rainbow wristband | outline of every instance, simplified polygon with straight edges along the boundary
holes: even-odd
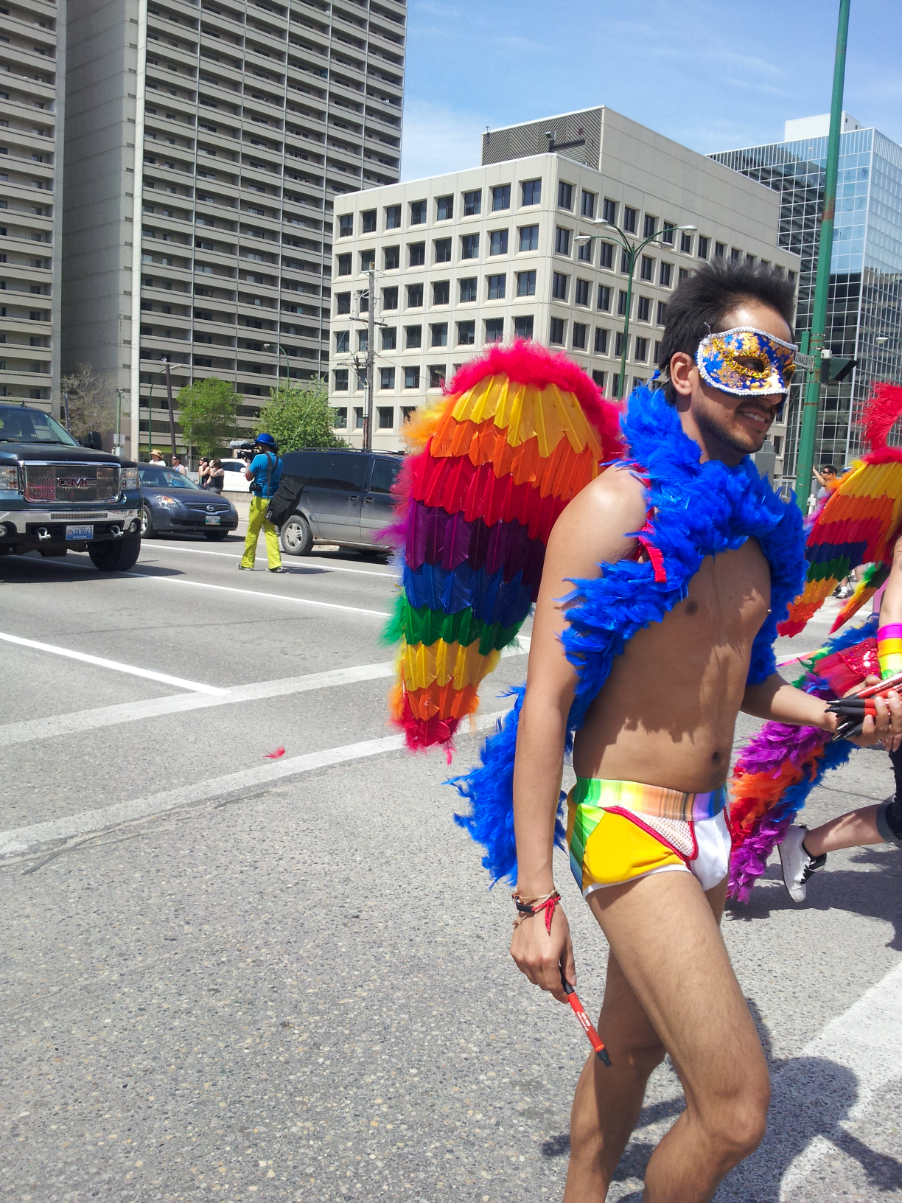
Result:
[[[877,650],[882,680],[902,672],[902,623],[890,623],[879,628],[877,634]]]

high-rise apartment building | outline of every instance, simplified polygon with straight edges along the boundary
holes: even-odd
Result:
[[[63,364],[88,363],[123,391],[126,443],[131,452],[168,441],[164,360],[170,363],[173,390],[210,374],[229,381],[244,398],[243,417],[253,416],[280,375],[303,381],[326,371],[333,201],[339,195],[398,179],[406,17],[405,0],[201,0],[93,0],[70,13],[63,287]]]
[[[844,113],[841,137],[835,224],[825,345],[835,355],[859,361],[848,380],[825,388],[817,429],[816,462],[830,462],[839,470],[861,448],[855,420],[875,380],[902,380],[902,147],[873,128],[862,128],[855,119]],[[810,326],[824,190],[829,115],[786,122],[783,142],[713,154],[711,158],[774,190],[781,200],[779,245],[801,256],[798,327],[804,333]],[[786,476],[794,477],[800,418],[800,388],[791,389],[787,429]]]
[[[376,269],[376,305],[373,446],[399,448],[401,426],[410,410],[438,397],[444,380],[488,343],[526,337],[567,352],[612,397],[654,373],[668,300],[680,280],[701,262],[719,258],[772,264],[792,277],[799,271],[798,257],[778,247],[779,200],[770,191],[604,107],[493,132],[483,138],[483,166],[341,197],[335,204],[330,391],[337,432],[359,446],[364,426],[368,329],[367,272]],[[613,234],[595,223],[603,218],[618,224],[634,244],[657,233],[636,263],[631,300],[625,389],[619,379],[627,296],[626,260]],[[773,427],[774,449],[782,450],[782,427]]]
[[[59,394],[60,274],[65,58],[65,0],[2,0],[0,7],[0,396],[22,399],[46,409]]]

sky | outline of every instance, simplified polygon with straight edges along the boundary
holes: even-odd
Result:
[[[483,131],[603,104],[703,154],[782,140],[784,120],[829,112],[839,0],[558,0],[410,0],[401,177],[406,181],[478,165]],[[873,125],[895,141],[902,143],[902,0],[852,0],[844,106],[864,127]]]

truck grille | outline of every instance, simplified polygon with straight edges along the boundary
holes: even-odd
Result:
[[[30,502],[109,502],[118,499],[120,467],[116,464],[91,464],[68,463],[45,464],[27,463],[23,466],[25,470],[25,499]]]

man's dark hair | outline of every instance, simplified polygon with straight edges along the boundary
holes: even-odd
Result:
[[[820,466],[820,472],[823,473],[828,472],[836,475],[836,470],[834,466],[830,464],[824,464]]]
[[[715,333],[727,328],[726,318],[742,301],[756,301],[778,312],[792,329],[795,306],[795,288],[793,283],[769,267],[716,260],[704,264],[680,283],[667,306],[666,323],[662,339],[658,367],[664,377],[663,386],[667,400],[674,404],[675,396],[669,377],[669,364],[674,353],[684,352],[694,357],[700,343],[710,333]]]

